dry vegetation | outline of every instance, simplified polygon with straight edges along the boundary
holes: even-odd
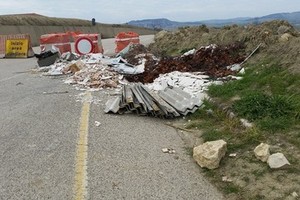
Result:
[[[87,20],[68,18],[61,18],[49,17],[41,15],[36,14],[32,13],[34,14],[28,14],[8,15],[0,15],[0,25],[5,25],[24,26],[28,25],[41,26],[92,26],[91,21],[92,20]],[[129,27],[129,25],[125,25],[113,24],[109,26],[116,26]],[[109,24],[96,23],[99,25],[107,25]]]

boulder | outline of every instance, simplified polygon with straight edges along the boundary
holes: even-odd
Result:
[[[267,161],[268,165],[269,163],[270,168],[275,169],[280,168],[286,165],[290,165],[289,161],[286,158],[282,153],[276,153],[271,155],[270,155]]]
[[[193,157],[196,161],[202,168],[205,167],[209,169],[215,169],[219,167],[220,160],[224,157],[227,149],[227,143],[223,140],[216,140],[218,141],[213,141],[207,142],[194,148],[193,151]]]
[[[268,159],[270,155],[270,150],[269,152],[270,145],[263,143],[261,143],[261,144],[257,146],[254,150],[255,155],[257,159],[261,160],[263,162],[267,162]]]

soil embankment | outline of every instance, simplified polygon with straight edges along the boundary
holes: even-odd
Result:
[[[42,16],[34,14],[30,14],[26,15],[6,15],[0,16],[0,25],[1,29],[0,34],[4,35],[9,34],[30,34],[33,46],[39,45],[39,40],[40,36],[44,34],[55,33],[59,33],[63,32],[74,31],[84,33],[97,33],[101,34],[102,38],[112,38],[116,36],[119,32],[123,32],[132,31],[137,33],[141,35],[146,35],[155,34],[156,31],[149,29],[138,27],[131,26],[124,24],[104,24],[98,23],[93,26],[90,21],[86,20],[74,19],[54,18],[50,17]]]

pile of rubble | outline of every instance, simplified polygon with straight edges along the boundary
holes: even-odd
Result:
[[[147,60],[145,66],[145,70],[142,74],[132,75],[127,75],[125,76],[128,81],[135,82],[150,83],[154,81],[160,74],[164,74],[169,73],[174,71],[187,72],[203,72],[212,78],[216,78],[231,75],[237,73],[227,68],[227,67],[238,63],[242,63],[246,57],[244,53],[244,45],[236,43],[231,45],[224,46],[210,45],[190,52],[181,56],[175,57],[164,58],[158,61],[156,60]]]
[[[210,84],[223,84],[223,81],[218,78],[235,74],[242,69],[240,64],[245,58],[242,45],[236,44],[225,46],[210,45],[196,50],[192,50],[178,57],[158,59],[150,53],[147,50],[143,45],[137,44],[130,44],[127,48],[123,49],[115,58],[106,57],[101,54],[89,54],[81,56],[71,53],[63,54],[55,63],[48,67],[41,68],[45,75],[51,76],[64,75],[70,75],[64,82],[74,85],[78,88],[97,90],[104,88],[122,88],[122,95],[107,102],[106,112],[121,113],[126,113],[131,112],[159,117],[170,118],[175,117],[196,111],[206,96],[205,92]],[[137,84],[131,84],[128,82],[140,82]]]

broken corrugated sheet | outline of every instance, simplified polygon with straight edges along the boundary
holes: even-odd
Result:
[[[121,97],[117,97],[108,101],[106,104],[105,113],[117,113],[121,114],[126,113],[136,113],[142,115],[147,115],[164,118],[172,118],[194,112],[202,105],[202,101],[198,98],[192,96],[186,92],[177,87],[172,88],[168,87],[158,92],[151,91],[145,86],[141,84],[136,84],[132,85],[123,85]]]

